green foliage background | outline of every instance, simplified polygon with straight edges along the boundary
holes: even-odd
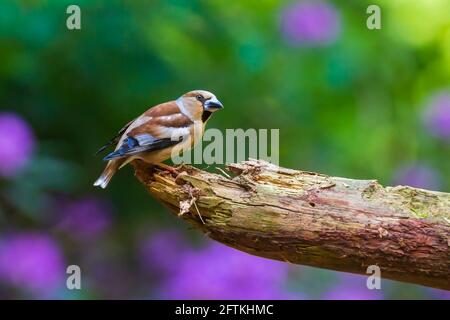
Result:
[[[28,121],[36,134],[38,145],[32,161],[20,178],[2,182],[3,188],[14,200],[24,218],[14,219],[14,228],[26,228],[29,222],[38,223],[46,211],[52,196],[62,194],[74,197],[92,194],[112,201],[118,223],[114,233],[115,241],[127,244],[143,223],[154,229],[175,224],[186,228],[150,198],[135,179],[130,168],[120,171],[106,191],[94,189],[92,185],[105,164],[93,153],[125,123],[156,103],[173,99],[187,91],[199,88],[214,91],[226,108],[210,120],[209,127],[225,128],[280,128],[280,165],[352,178],[377,179],[384,184],[390,184],[397,169],[412,163],[426,163],[440,173],[442,191],[449,191],[450,166],[448,142],[433,138],[424,127],[422,119],[426,100],[432,93],[448,87],[450,71],[450,1],[333,1],[342,19],[342,30],[335,44],[318,48],[289,46],[281,36],[279,24],[281,11],[288,2],[269,0],[230,1],[226,0],[116,1],[76,1],[82,10],[82,30],[69,31],[66,27],[66,8],[74,1],[19,1],[3,0],[0,5],[0,108],[18,113]],[[375,3],[382,7],[382,30],[366,29],[366,6]],[[311,271],[313,279],[322,279],[324,273]],[[12,226],[3,224],[4,230]]]

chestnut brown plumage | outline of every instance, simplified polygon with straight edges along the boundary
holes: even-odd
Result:
[[[94,186],[106,187],[118,169],[135,159],[139,159],[151,164],[158,164],[168,159],[171,155],[186,151],[200,141],[203,135],[206,123],[214,112],[223,108],[221,102],[210,92],[203,90],[194,90],[183,95],[176,100],[160,104],[151,108],[125,126],[106,144],[97,152],[101,152],[112,145],[116,146],[115,150],[107,155],[104,160],[108,162],[101,176],[94,182]]]

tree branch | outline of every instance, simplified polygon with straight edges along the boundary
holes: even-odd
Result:
[[[191,224],[213,239],[232,247],[259,256],[299,264],[353,273],[366,274],[367,266],[378,265],[381,269],[381,277],[450,290],[449,248],[450,244],[450,194],[403,186],[383,187],[374,180],[354,180],[283,168],[261,161],[251,160],[238,164],[232,164],[227,167],[236,176],[232,178],[206,172],[189,166],[184,166],[177,170],[182,173],[176,178],[166,171],[159,171],[140,161],[133,161],[136,175],[152,195]]]

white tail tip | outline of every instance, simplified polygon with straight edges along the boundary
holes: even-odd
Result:
[[[94,182],[93,186],[98,186],[104,189],[106,188],[109,182],[109,179],[108,179],[102,175],[103,176],[101,176]]]

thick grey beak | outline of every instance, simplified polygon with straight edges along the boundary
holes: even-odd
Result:
[[[207,100],[204,102],[204,109],[208,111],[213,112],[224,108],[221,102],[216,98],[212,98]]]

